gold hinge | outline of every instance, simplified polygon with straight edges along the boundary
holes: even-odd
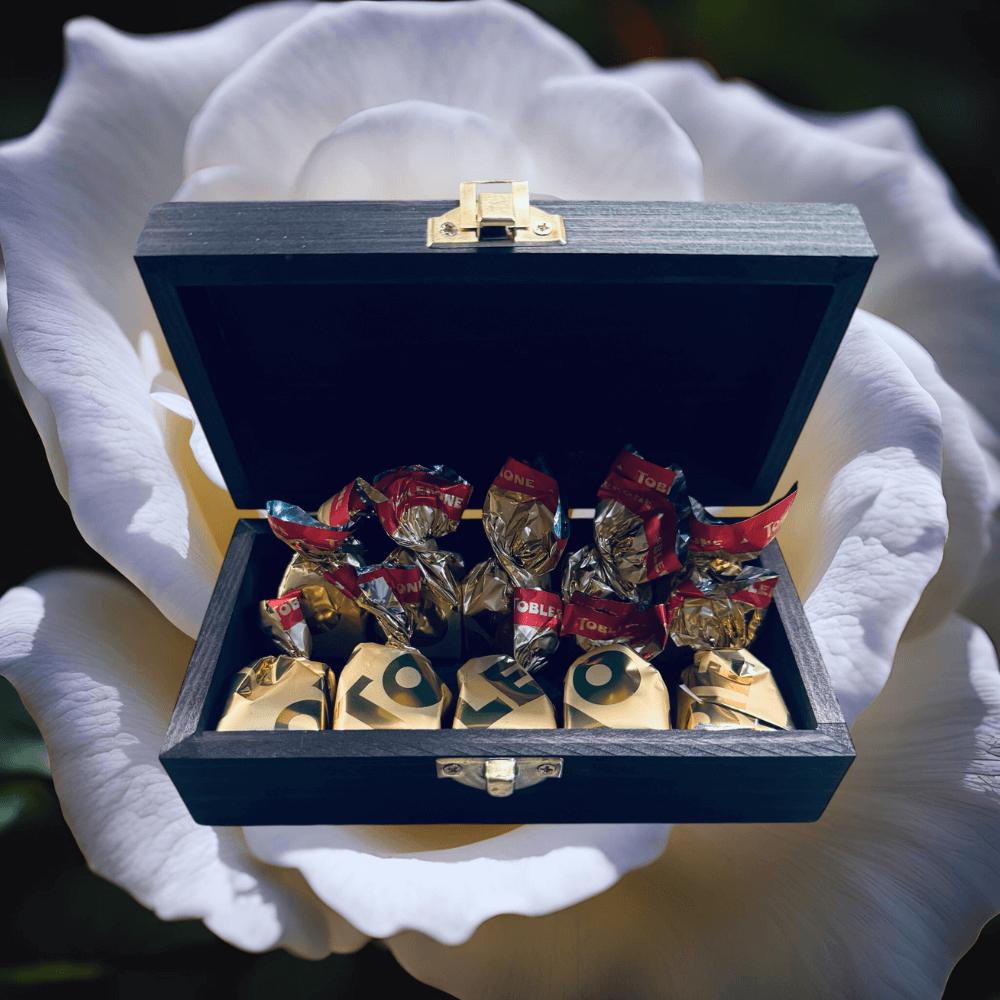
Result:
[[[427,219],[427,247],[500,246],[512,244],[566,244],[564,221],[561,216],[543,211],[530,203],[527,182],[518,180],[468,181],[460,184],[459,206],[443,215]],[[477,193],[477,187],[487,185],[510,185],[510,191],[483,190]]]
[[[496,797],[509,796],[515,790],[531,786],[549,778],[561,778],[563,763],[562,759],[557,757],[520,757],[516,758],[439,758],[436,762],[438,778],[451,778],[471,787],[486,790],[489,795]]]

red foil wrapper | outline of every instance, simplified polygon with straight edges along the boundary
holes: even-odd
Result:
[[[747,563],[757,558],[762,550],[777,534],[797,495],[797,483],[786,496],[749,518],[731,524],[712,517],[697,500],[691,499],[692,515],[690,519],[689,574],[703,591],[736,577]]]
[[[262,601],[260,607],[260,623],[262,630],[272,638],[281,650],[289,656],[310,659],[312,650],[312,641],[310,632],[306,622],[302,602],[302,592],[296,589],[274,600]]]
[[[386,564],[417,567],[421,576],[421,599],[411,643],[431,656],[458,657],[461,653],[461,590],[459,582],[464,574],[464,561],[458,553],[438,549],[436,539],[455,531],[474,488],[456,473],[444,466],[429,467],[413,465],[390,470],[376,478],[376,488],[385,498],[375,506],[381,525],[398,546],[386,559]]]
[[[530,674],[542,669],[558,648],[563,611],[562,601],[557,594],[529,588],[514,588],[512,597],[513,657],[517,664]]]
[[[565,606],[561,626],[561,635],[574,635],[579,646],[584,650],[599,646],[617,643],[630,647],[644,659],[651,660],[662,651],[666,643],[668,608],[663,604],[645,608],[637,604],[596,598],[577,592]]]

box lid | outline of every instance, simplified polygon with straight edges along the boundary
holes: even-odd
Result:
[[[314,510],[348,479],[410,462],[448,464],[474,483],[477,506],[508,454],[529,458],[544,453],[568,506],[590,506],[615,454],[629,441],[650,461],[683,466],[691,493],[707,505],[767,503],[804,424],[877,257],[856,206],[826,204],[618,202],[562,202],[548,207],[565,217],[566,246],[511,245],[446,249],[426,247],[426,220],[454,207],[454,202],[318,202],[170,203],[152,209],[135,256],[174,359],[237,507],[256,508],[280,498]]]

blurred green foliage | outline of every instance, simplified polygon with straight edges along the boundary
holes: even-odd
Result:
[[[909,112],[929,148],[954,181],[959,197],[994,235],[999,234],[997,78],[994,67],[1000,8],[973,0],[824,0],[528,0],[526,5],[579,42],[600,65],[610,66],[652,56],[704,59],[723,77],[746,77],[784,103],[817,111],[848,112],[890,103]],[[249,956],[220,942],[198,922],[163,923],[117,888],[90,873],[60,815],[41,738],[10,685],[0,679],[0,850],[8,861],[0,885],[0,995],[150,998],[269,997],[279,995],[445,997],[407,977],[385,949],[371,944],[357,954],[308,963],[281,952]],[[4,60],[0,65],[0,140],[27,134],[41,119],[58,79],[62,58],[61,25],[71,17],[89,13],[132,33],[182,30],[210,23],[244,4],[230,0],[209,0],[197,5],[121,5],[101,0],[79,6],[76,0],[53,0],[45,4],[18,7],[18,20],[8,23]],[[82,540],[53,484],[41,446],[7,372],[0,381],[0,415],[21,481],[29,486],[37,515],[49,528],[27,548],[8,547],[0,564],[0,592],[46,567],[75,564],[110,569]],[[1000,1000],[993,957],[1000,945],[1000,917],[986,926],[978,943],[954,970],[945,1000]]]

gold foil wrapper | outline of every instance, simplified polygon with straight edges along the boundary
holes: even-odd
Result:
[[[513,655],[513,618],[511,604],[514,585],[496,558],[478,564],[468,573],[462,585],[462,628],[466,655],[477,657],[493,654]],[[547,587],[549,577],[544,577],[545,583],[539,586]]]
[[[414,648],[399,648],[372,643],[363,643],[357,646],[341,672],[334,707],[333,730],[403,729],[440,729],[443,714],[451,701],[451,693],[435,672],[426,657]]]
[[[461,620],[462,590],[459,580],[464,572],[464,561],[458,553],[437,549],[412,550],[398,546],[388,556],[386,562],[401,566],[416,566],[420,574],[420,598],[410,644],[432,656],[455,658],[461,657]]]
[[[677,725],[679,729],[727,729],[732,728],[755,729],[791,729],[795,727],[772,673],[758,658],[744,649],[719,649],[696,652],[693,665],[682,672],[678,698]]]
[[[287,567],[279,585],[279,596],[293,590],[301,590],[302,596],[301,603],[312,638],[313,653],[318,657],[348,657],[354,647],[365,639],[367,612],[335,584],[324,576],[324,564],[297,552]],[[338,554],[338,564],[360,569],[362,564],[356,552],[346,545]]]
[[[558,648],[560,642],[563,607],[562,601],[557,594],[530,588],[514,588],[512,595],[513,659],[528,673],[534,673],[543,668]]]
[[[306,730],[321,730],[329,727],[327,666],[319,662],[291,656],[269,656],[258,659],[236,673],[230,693],[217,727],[219,731],[268,730],[277,729]]]
[[[561,504],[556,481],[546,474],[510,457],[487,492],[482,513],[483,528],[501,566],[515,586],[548,589],[548,580],[541,582],[558,564],[569,535],[569,523]]]
[[[416,566],[397,566],[387,562],[367,567],[357,578],[359,593],[358,602],[373,616],[378,631],[389,646],[400,648],[409,646],[411,636],[417,620],[421,591],[420,573]]]
[[[651,660],[662,652],[667,640],[667,622],[668,609],[662,605],[647,607],[619,600],[595,598],[577,592],[564,608],[561,629],[563,635],[572,635],[581,649],[586,650],[614,644],[626,645],[646,660]]]
[[[556,728],[555,712],[551,701],[525,670],[510,657],[501,655],[479,657],[469,660],[458,671],[459,690],[453,725],[456,729],[472,728],[513,729]]]
[[[567,671],[564,692],[564,726],[568,729],[602,728],[670,730],[670,699],[666,686],[659,672],[628,646],[619,643],[591,650],[576,660]]]
[[[747,567],[738,577],[728,583],[718,585],[706,596],[688,579],[671,596],[670,635],[676,645],[689,646],[697,650],[747,647],[752,643],[766,614],[777,579],[776,575],[757,567]]]
[[[564,568],[561,585],[562,598],[564,602],[569,603],[575,593],[581,593],[585,595],[602,599],[620,599],[620,596],[609,580],[608,569],[595,545],[588,545],[568,555]]]

